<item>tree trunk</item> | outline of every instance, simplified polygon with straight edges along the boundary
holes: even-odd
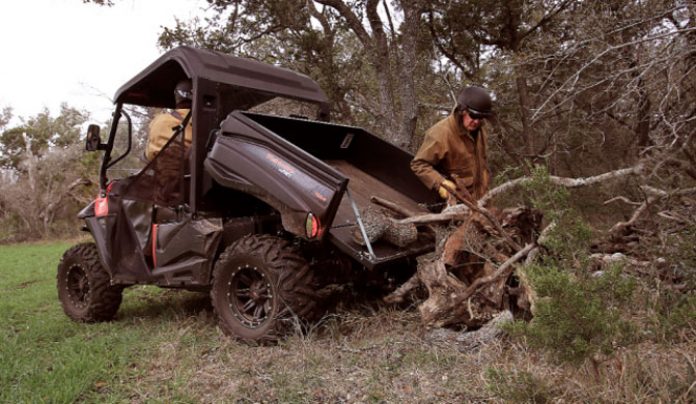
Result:
[[[414,78],[417,65],[417,43],[420,26],[420,20],[421,10],[410,0],[400,0],[401,7],[404,11],[404,21],[402,25],[401,45],[399,63],[400,112],[399,121],[399,131],[396,145],[405,148],[409,148],[411,144],[416,128],[418,116],[418,104]]]
[[[516,83],[518,94],[518,105],[521,124],[522,122],[522,137],[524,141],[525,148],[524,148],[527,159],[532,159],[535,154],[535,150],[534,137],[532,133],[529,118],[529,109],[530,103],[525,75],[521,66],[517,66],[515,69]]]

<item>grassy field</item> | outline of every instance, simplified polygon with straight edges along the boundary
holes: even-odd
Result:
[[[429,342],[414,309],[399,310],[364,304],[328,317],[307,335],[294,335],[275,347],[249,347],[223,337],[216,327],[205,295],[146,287],[128,288],[116,321],[99,324],[77,324],[65,317],[58,302],[55,284],[56,264],[69,243],[42,243],[0,247],[0,402],[435,402],[688,402],[696,397],[694,382],[695,342],[668,345],[642,344],[620,351],[596,367],[560,365],[518,343],[505,340],[474,351],[461,352],[453,345]]]
[[[138,395],[138,391],[130,391],[129,386],[146,375],[148,370],[140,365],[142,359],[158,355],[157,349],[181,326],[179,319],[184,313],[180,307],[190,296],[177,296],[175,300],[158,290],[133,289],[128,291],[120,313],[124,321],[96,324],[78,324],[71,321],[64,315],[58,302],[55,281],[56,266],[62,253],[70,246],[65,243],[0,246],[0,291],[0,321],[3,325],[0,334],[3,343],[0,347],[0,402],[71,402],[76,400],[93,401],[126,401]],[[173,379],[161,384],[158,388],[175,390],[177,380]],[[177,399],[176,394],[169,394],[168,398]]]

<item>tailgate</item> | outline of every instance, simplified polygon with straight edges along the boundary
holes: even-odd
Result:
[[[308,214],[312,214],[319,222],[319,240],[325,235],[328,226],[333,220],[345,190],[347,178],[328,165],[240,113],[236,112],[229,115],[222,125],[221,134],[217,136],[204,164],[211,177],[224,186],[254,195],[275,208],[280,212],[285,229],[300,237],[307,237],[306,226]]]

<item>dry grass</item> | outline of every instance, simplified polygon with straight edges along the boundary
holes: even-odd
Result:
[[[276,346],[251,347],[225,337],[217,330],[207,295],[139,286],[127,289],[117,320],[106,324],[76,324],[65,318],[55,296],[55,265],[66,244],[4,246],[2,264],[3,298],[0,318],[5,326],[0,350],[0,401],[15,402],[315,402],[416,402],[420,403],[501,402],[682,402],[696,402],[696,317],[693,304],[681,305],[681,311],[674,311],[674,303],[665,290],[640,290],[641,301],[635,302],[637,323],[646,325],[639,331],[641,343],[618,349],[610,356],[578,367],[554,363],[547,353],[528,349],[524,341],[500,340],[473,351],[460,352],[456,345],[430,342],[414,307],[397,309],[374,304],[341,309],[304,334],[297,333]]]
[[[326,318],[308,333],[294,335],[276,346],[250,347],[225,337],[216,329],[208,308],[181,318],[180,330],[157,349],[158,354],[145,360],[143,376],[126,383],[132,402],[145,402],[154,399],[185,397],[184,401],[205,402],[331,402],[344,403],[369,402],[416,402],[420,403],[465,402],[695,402],[694,369],[696,343],[692,342],[668,346],[641,344],[619,352],[595,366],[588,364],[579,368],[552,363],[542,354],[506,340],[495,342],[474,351],[460,352],[456,346],[427,342],[415,310],[399,311],[385,308],[344,311]]]

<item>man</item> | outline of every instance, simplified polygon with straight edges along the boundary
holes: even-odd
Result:
[[[487,128],[483,124],[485,119],[493,115],[491,96],[481,87],[471,86],[466,88],[459,94],[456,107],[452,114],[437,123],[426,131],[424,141],[411,163],[411,169],[428,188],[438,192],[441,198],[449,202],[454,201],[447,188],[456,190],[472,202],[481,198],[488,190],[490,178],[486,157]]]
[[[192,84],[190,80],[183,80],[176,85],[174,93],[176,106],[171,112],[164,112],[156,116],[150,124],[149,129],[148,143],[146,150],[146,157],[148,161],[152,161],[173,135],[176,129],[182,122],[190,110],[192,101]],[[184,144],[187,149],[192,141],[192,130],[191,119],[186,128],[184,134]]]
[[[184,131],[183,138],[183,148],[180,141],[181,136],[174,140],[164,149],[168,141],[180,130],[180,126],[192,107],[192,84],[190,80],[183,80],[176,85],[174,93],[175,101],[175,109],[170,112],[163,112],[155,117],[150,124],[146,156],[149,162],[159,156],[152,164],[155,175],[155,185],[153,189],[153,201],[160,206],[175,206],[181,203],[185,197],[182,179],[187,151],[192,142],[192,127],[190,118]]]

